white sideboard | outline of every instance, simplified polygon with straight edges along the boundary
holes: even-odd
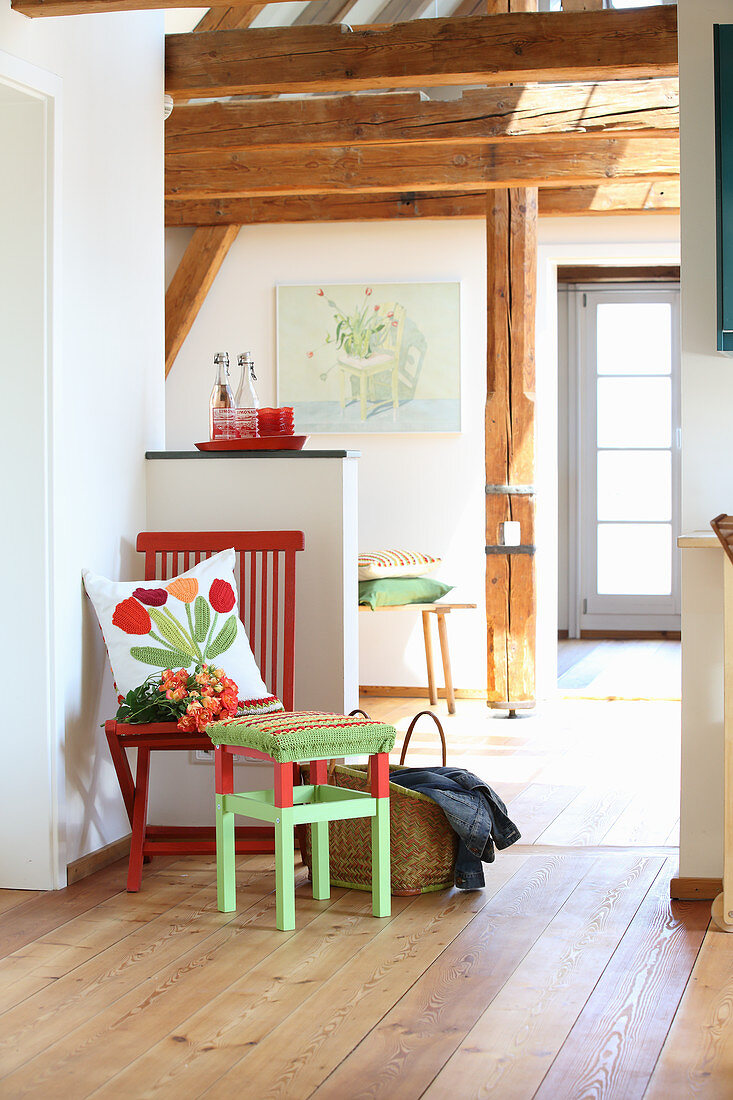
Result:
[[[296,556],[296,599],[295,707],[344,713],[358,706],[358,521],[357,498],[358,452],[335,450],[306,450],[298,452],[148,452],[147,457],[147,525],[149,530],[262,530],[295,529],[305,532],[305,550]],[[213,818],[213,790],[205,770],[184,760],[167,759],[164,771],[154,758],[151,779],[151,821],[182,824],[206,822]],[[241,787],[252,788],[262,777],[258,765],[248,765],[241,770],[254,772]],[[170,758],[184,754],[158,754]],[[180,817],[185,805],[186,822]]]

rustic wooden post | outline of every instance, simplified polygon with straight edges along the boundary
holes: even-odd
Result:
[[[510,717],[535,705],[536,596],[534,554],[534,377],[537,203],[537,189],[499,189],[488,192],[487,217],[487,393],[485,429],[486,481],[486,583],[488,674],[488,706],[508,710]],[[488,14],[537,10],[537,0],[488,0]],[[505,547],[504,522],[520,522],[519,546]]]
[[[534,353],[537,250],[537,189],[498,189],[488,192],[487,215],[487,393],[486,416],[486,580],[488,668],[488,706],[514,712],[535,706],[536,598],[534,552],[535,506],[534,486],[535,386]],[[519,546],[504,546],[504,522],[511,520],[520,522]]]

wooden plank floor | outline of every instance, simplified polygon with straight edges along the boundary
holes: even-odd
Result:
[[[567,639],[558,642],[558,688],[565,697],[586,697],[598,699],[662,699],[679,701],[681,691],[681,642],[667,639],[622,641],[613,640]]]
[[[668,892],[678,853],[669,841],[677,816],[679,709],[674,703],[605,703],[575,700],[551,704],[534,717],[511,721],[493,715],[478,701],[460,701],[456,715],[444,718],[452,762],[479,772],[504,796],[523,839],[486,867],[486,888],[395,899],[390,920],[374,920],[368,893],[335,889],[328,901],[314,901],[300,866],[294,933],[275,931],[272,856],[239,858],[237,914],[217,912],[213,861],[201,856],[149,865],[138,896],[124,893],[125,866],[114,865],[55,895],[0,891],[0,1096],[85,1098],[226,1097],[339,1100],[496,1097],[571,1100],[733,1096],[733,937],[709,930],[707,902],[670,903]],[[367,710],[405,729],[418,701],[369,698]],[[436,762],[435,740],[428,725],[416,731],[410,752],[413,762]]]

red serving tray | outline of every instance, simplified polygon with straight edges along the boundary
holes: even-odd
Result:
[[[299,450],[303,448],[309,437],[304,435],[287,436],[283,435],[266,436],[235,439],[228,440],[224,439],[195,443],[196,448],[202,451],[270,450]]]

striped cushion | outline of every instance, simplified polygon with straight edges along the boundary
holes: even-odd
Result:
[[[278,762],[303,761],[388,752],[394,747],[396,732],[393,726],[358,717],[311,711],[303,711],[231,718],[208,725],[206,732],[214,744],[234,745],[266,753]]]
[[[418,577],[429,573],[440,565],[441,559],[428,555],[411,551],[391,550],[380,553],[359,555],[359,561],[358,576],[360,581],[399,577]]]

